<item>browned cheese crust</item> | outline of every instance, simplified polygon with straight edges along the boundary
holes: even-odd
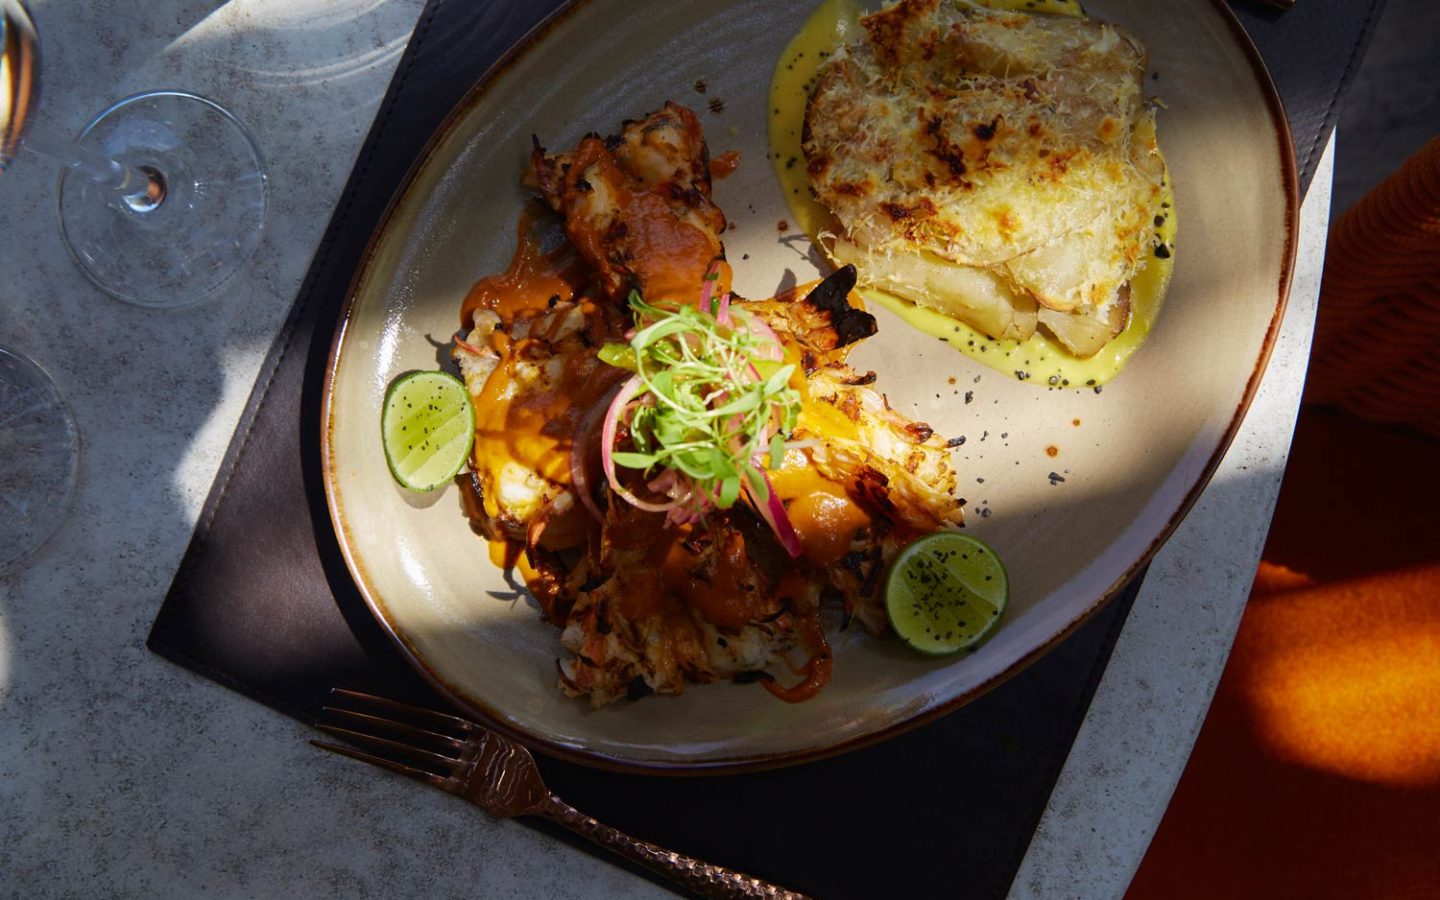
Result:
[[[830,245],[837,258],[858,263],[863,283],[879,286],[968,322],[995,338],[1024,339],[1042,324],[1079,356],[1089,356],[1124,327],[1128,317],[1128,287],[1154,238],[1166,171],[1155,140],[1154,106],[1142,94],[1147,55],[1137,40],[1111,24],[1088,19],[1002,12],[941,0],[907,0],[862,20],[866,37],[836,53],[822,68],[807,111],[804,147],[812,185],[819,200],[834,212],[844,230]]]

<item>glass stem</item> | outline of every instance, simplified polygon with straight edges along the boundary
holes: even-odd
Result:
[[[126,166],[95,150],[85,146],[39,122],[31,121],[22,140],[23,148],[68,168],[115,192],[117,199],[131,211],[142,212],[158,206],[164,197],[164,185],[162,175],[156,171]]]

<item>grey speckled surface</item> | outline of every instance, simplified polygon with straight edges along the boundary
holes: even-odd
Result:
[[[79,492],[67,528],[25,568],[0,577],[0,895],[96,897],[526,897],[663,896],[661,889],[512,822],[497,822],[446,796],[312,750],[304,727],[146,652],[144,642],[267,348],[284,318],[420,8],[422,0],[88,0],[31,0],[45,46],[42,120],[69,132],[114,100],[142,89],[179,86],[214,98],[248,124],[269,160],[273,206],[257,261],[217,297],[192,309],[165,313],[124,306],[99,294],[74,268],[61,242],[53,215],[55,172],[38,158],[22,157],[0,181],[0,342],[25,351],[48,369],[75,410],[85,443]],[[1284,337],[1260,404],[1216,485],[1166,553],[1124,637],[1016,888],[1034,885],[1034,895],[1120,891],[1138,862],[1190,747],[1228,649],[1278,479],[1303,369],[1323,227],[1324,205],[1306,210],[1307,248]],[[1155,644],[1191,606],[1208,625]],[[1244,534],[1240,551],[1215,535]]]
[[[120,305],[97,292],[69,260],[53,216],[56,170],[35,156],[21,156],[0,181],[0,343],[20,348],[48,370],[74,408],[85,443],[80,488],[67,527],[25,569],[0,576],[0,897],[453,897],[665,895],[647,882],[513,822],[497,822],[451,798],[308,747],[308,729],[146,652],[144,642],[269,344],[282,323],[420,10],[423,0],[85,0],[31,0],[44,47],[41,119],[68,133],[119,97],[154,87],[185,88],[213,98],[246,122],[268,158],[272,201],[268,230],[254,264],[216,297],[192,309],[166,313]]]

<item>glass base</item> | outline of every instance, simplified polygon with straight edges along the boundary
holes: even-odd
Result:
[[[149,307],[178,307],[197,302],[213,293],[250,260],[259,242],[266,215],[267,187],[261,155],[243,126],[224,109],[204,98],[180,92],[162,91],[131,96],[106,109],[80,133],[77,142],[142,171],[158,173],[163,185],[163,201],[151,207],[126,202],[123,196],[69,169],[61,174],[59,190],[60,223],[64,238],[79,266],[98,287],[123,301]]]
[[[26,558],[48,540],[67,515],[77,476],[80,450],[78,432],[71,413],[48,376],[31,361],[0,346],[0,572]]]

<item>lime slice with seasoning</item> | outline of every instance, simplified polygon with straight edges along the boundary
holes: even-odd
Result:
[[[422,371],[405,375],[392,383],[385,397],[381,426],[383,447],[391,473],[402,486],[415,491],[429,491],[449,482],[466,462],[473,444],[475,428],[473,406],[465,385],[452,375],[437,371]]]
[[[931,654],[945,654],[976,646],[998,623],[1008,603],[1008,577],[995,551],[978,538],[959,532],[939,532],[917,539],[903,549],[893,562],[886,580],[885,597],[888,617],[898,636],[916,650]]]

